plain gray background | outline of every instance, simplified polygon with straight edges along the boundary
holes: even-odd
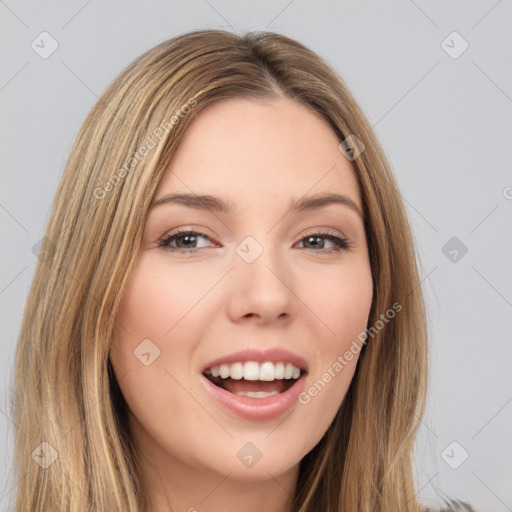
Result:
[[[509,220],[512,212],[512,67],[511,0],[460,1],[456,2],[417,0],[387,1],[260,1],[196,0],[188,2],[83,1],[37,2],[0,0],[0,41],[3,52],[0,79],[1,159],[0,220],[2,231],[2,260],[0,278],[1,335],[0,386],[0,509],[5,509],[16,484],[10,470],[14,426],[9,418],[8,396],[16,342],[24,306],[37,258],[32,249],[42,237],[50,206],[68,155],[82,121],[105,88],[130,61],[159,42],[186,31],[199,28],[223,28],[240,33],[246,30],[273,30],[297,39],[327,59],[341,75],[366,113],[386,151],[404,197],[414,231],[429,316],[432,367],[428,405],[418,440],[415,461],[418,490],[426,505],[439,504],[442,493],[469,501],[478,511],[497,512],[512,510],[512,378],[511,374],[512,232]],[[47,31],[59,47],[45,59],[31,47],[32,43],[49,50],[53,41],[40,33]]]

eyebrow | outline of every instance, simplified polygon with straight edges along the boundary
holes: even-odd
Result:
[[[208,210],[215,212],[226,214],[233,214],[236,210],[235,204],[211,195],[202,195],[186,193],[170,193],[153,202],[150,208],[165,204],[180,204],[187,207],[202,210]],[[296,213],[310,212],[321,209],[333,204],[339,204],[347,207],[359,215],[360,219],[364,219],[363,214],[353,200],[347,196],[341,194],[329,193],[295,199],[292,199],[288,206],[289,212]]]

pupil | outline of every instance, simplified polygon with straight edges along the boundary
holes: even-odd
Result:
[[[308,244],[313,240],[317,240],[317,241],[321,239],[320,237],[308,237]],[[322,242],[316,244],[316,248],[317,247],[320,245],[321,245],[323,249],[323,239]],[[313,245],[314,246],[315,246],[314,242]]]
[[[186,241],[191,242],[191,241],[193,242],[196,237],[193,235],[183,235],[182,237],[178,238],[178,242],[180,239],[186,243],[182,244],[186,247],[190,247],[189,246]],[[178,245],[180,245],[179,242]]]

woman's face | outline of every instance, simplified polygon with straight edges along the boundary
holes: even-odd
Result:
[[[245,481],[263,480],[296,471],[300,460],[320,441],[343,401],[358,359],[358,336],[366,329],[372,298],[372,283],[359,188],[351,164],[338,148],[339,141],[327,123],[311,110],[286,98],[266,102],[246,99],[228,99],[209,106],[193,121],[159,186],[147,220],[140,255],[120,305],[110,357],[123,394],[130,410],[130,427],[138,452],[167,475],[207,472]]]

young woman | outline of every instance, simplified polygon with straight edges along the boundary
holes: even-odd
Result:
[[[241,37],[224,31],[198,30],[166,41],[137,59],[118,77],[94,107],[79,134],[57,192],[24,317],[16,357],[14,415],[16,426],[16,511],[161,511],[373,512],[420,511],[411,468],[413,443],[423,411],[427,378],[427,342],[424,307],[409,226],[400,195],[383,152],[352,95],[328,63],[296,41],[275,33],[247,33]]]

